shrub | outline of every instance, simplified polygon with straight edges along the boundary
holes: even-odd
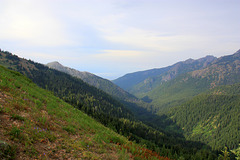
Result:
[[[0,140],[0,159],[15,159],[16,151],[16,147],[12,147],[12,146],[5,142]]]
[[[63,130],[67,131],[67,132],[72,134],[76,134],[76,128],[75,130],[74,126],[67,126],[63,127]]]
[[[12,114],[11,117],[12,119],[17,120],[24,121],[25,120],[24,117],[23,117],[19,115]]]
[[[11,134],[12,139],[17,138],[19,139],[20,137],[21,131],[22,130],[18,129],[15,125],[11,130],[9,134],[10,136]]]

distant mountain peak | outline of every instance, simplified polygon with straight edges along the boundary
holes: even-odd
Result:
[[[240,53],[240,48],[238,51],[234,53],[234,55],[238,55],[239,57]]]
[[[54,61],[49,63],[56,64],[60,64],[61,65],[58,61]]]
[[[212,55],[208,55],[202,58],[196,59],[194,59],[190,58],[184,61],[181,61],[186,64],[190,64],[199,61],[197,62],[206,61],[213,61],[214,59],[218,59]],[[181,63],[180,61],[179,63]]]
[[[91,73],[86,71],[79,71],[75,69],[67,67],[63,65],[57,61],[53,61],[53,62],[48,63],[45,65],[53,69],[54,69],[67,73],[71,72],[75,72],[78,73],[78,72],[84,75],[92,75],[97,76]]]
[[[67,73],[76,77],[80,76],[81,78],[81,79],[85,77],[92,76],[96,76],[93,74],[85,71],[83,72],[79,71],[72,68],[67,67],[63,65],[57,61],[52,61],[54,62],[47,63],[46,66],[48,66],[50,68],[54,69]]]
[[[186,63],[193,63],[194,61],[194,59],[190,58],[185,61],[183,62]]]
[[[64,66],[62,64],[57,61],[55,61],[45,64],[48,66],[55,65]]]
[[[50,68],[54,69],[59,68],[57,69],[63,70],[64,66],[60,63],[57,61],[52,61],[54,62],[47,63],[46,66],[48,66]]]
[[[216,57],[209,55],[207,56],[196,60],[191,58],[184,61],[181,61],[170,66],[163,68],[151,69],[149,70],[136,72],[127,74],[113,81],[113,82],[129,92],[136,95],[139,91],[143,91],[145,89],[146,93],[147,92],[152,89],[153,86],[163,82],[163,81],[167,81],[172,79],[176,77],[177,75],[195,70],[197,70],[205,68],[215,60],[217,59]],[[148,82],[150,83],[145,83]]]
[[[135,97],[122,89],[110,81],[108,80],[91,73],[86,71],[79,71],[75,69],[63,66],[63,65],[56,61],[55,61],[47,64],[46,65],[50,68],[63,72],[75,77],[79,78],[90,85],[102,90],[111,95],[114,97],[124,100],[126,100],[137,101],[136,97]]]

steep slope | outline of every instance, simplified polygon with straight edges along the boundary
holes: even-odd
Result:
[[[206,93],[197,96],[178,107],[172,109],[169,114],[174,121],[184,130],[185,137],[190,140],[200,141],[208,144],[214,148],[217,149],[223,148],[224,145],[231,149],[237,148],[240,142],[240,136],[239,134],[240,130],[239,125],[240,119],[240,84],[234,84],[236,85],[225,86],[221,86],[211,90]]]
[[[86,72],[81,72],[62,65],[58,62],[52,62],[47,64],[47,66],[53,69],[64,72],[73,76],[81,79],[87,83],[104,91],[122,102],[127,108],[131,110],[136,117],[138,119],[144,122],[153,127],[160,129],[161,131],[166,130],[164,131],[175,132],[181,132],[178,127],[176,127],[174,123],[172,123],[170,119],[164,115],[160,117],[161,116],[154,115],[146,109],[152,108],[150,107],[152,106],[148,104],[135,97],[122,89],[110,81],[106,79],[104,79],[93,74]]]
[[[142,82],[132,87],[129,92],[135,95],[140,97],[146,93],[161,85],[161,83],[166,82],[173,79],[182,74],[196,70],[204,69],[205,68],[215,60],[216,58],[212,56],[206,56],[206,57],[195,60],[191,59],[189,59],[185,61],[174,64],[176,65],[171,66],[171,69],[166,72],[156,76],[147,78]]]
[[[129,141],[124,137],[117,134],[108,128],[105,127],[77,109],[58,98],[54,96],[51,92],[41,89],[30,80],[19,73],[11,71],[1,66],[0,67],[0,139],[0,159],[105,159],[133,159],[138,158],[149,159],[169,159],[160,156],[155,152],[150,151],[142,146],[136,144]]]
[[[240,50],[237,51],[237,52],[232,55],[224,56],[217,59],[208,67],[204,69],[195,71],[191,73],[191,76],[194,78],[199,78],[203,79],[207,77],[208,80],[211,81],[211,84],[210,84],[212,88],[219,85],[227,84],[231,84],[238,83],[240,79],[239,80],[240,74]]]
[[[71,75],[72,76],[82,79],[82,80],[90,85],[102,90],[116,98],[121,100],[132,101],[137,101],[137,98],[125,91],[110,81],[106,79],[100,77],[88,72],[81,72],[77,70],[67,67],[66,67],[62,65],[58,62],[53,62],[46,64],[46,65],[51,68]]]
[[[216,58],[212,56],[207,56],[205,57],[197,60],[189,59],[185,61],[181,62],[179,62],[171,66],[164,68],[150,70],[128,74],[127,75],[113,81],[113,82],[121,87],[122,87],[131,93],[137,96],[142,97],[141,95],[142,95],[147,92],[150,91],[159,85],[163,82],[165,82],[175,78],[176,77],[181,74],[196,70],[202,69],[208,66],[211,62],[215,60]],[[124,83],[129,84],[128,88],[125,87],[121,84],[126,84]],[[134,79],[135,77],[137,80],[136,82]]]
[[[49,68],[41,64],[28,60],[22,59],[10,53],[6,52],[0,52],[0,64],[14,70],[26,75],[29,78],[35,83],[41,87],[49,90],[54,92],[58,96],[68,102],[69,102],[87,113],[93,113],[98,114],[101,118],[101,115],[105,115],[107,117],[111,117],[126,118],[133,119],[133,115],[126,107],[106,93],[96,88],[91,86],[84,82],[80,79],[75,78],[67,74]]]
[[[146,93],[142,96],[146,96],[151,99],[156,111],[157,111],[178,105],[190,99],[194,96],[211,88],[213,88],[219,85],[223,85],[232,84],[240,82],[240,56],[239,51],[232,55],[222,57],[215,60],[207,67],[203,69],[194,71],[179,75],[174,79],[164,82],[149,92]]]
[[[104,92],[88,85],[81,80],[64,73],[54,70],[40,64],[28,60],[22,59],[8,52],[3,52],[2,50],[0,58],[0,63],[12,69],[20,71],[31,79],[40,86],[53,92],[67,102],[73,105],[76,109],[80,109],[106,126],[139,143],[145,144],[147,147],[156,151],[162,155],[166,155],[171,158],[175,159],[181,155],[187,159],[191,159],[203,152],[208,156],[214,156],[210,148],[202,143],[189,141],[186,142],[183,136],[176,134],[170,134],[163,131],[154,129],[139,121],[136,121],[131,112],[128,110],[120,103]],[[172,121],[167,121],[167,124]]]
[[[119,78],[115,80],[113,80],[113,84],[114,83],[122,88],[127,91],[131,90],[132,87],[142,82],[146,79],[150,77],[153,77],[161,74],[166,72],[172,68],[170,67],[164,67],[166,68],[154,69],[132,73],[127,74],[122,77]]]

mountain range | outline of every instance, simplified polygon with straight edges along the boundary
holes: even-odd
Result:
[[[64,66],[58,62],[54,61],[56,62],[51,62],[45,65],[48,66],[50,68],[55,69],[62,72],[66,73],[74,77],[80,78],[82,80],[90,85],[102,90],[116,98],[121,100],[132,101],[137,101],[137,98],[131,94],[130,94],[121,88],[110,81],[88,72],[82,72],[68,67]]]
[[[26,76],[40,87],[50,91],[63,100],[77,109],[82,111],[112,130],[126,137],[130,140],[134,141],[145,146],[149,149],[155,151],[161,155],[176,159],[176,157],[193,157],[198,156],[198,152],[203,152],[210,156],[216,157],[216,153],[207,145],[200,142],[186,141],[179,127],[175,125],[172,120],[165,115],[160,116],[152,114],[137,104],[122,103],[105,92],[86,83],[79,78],[74,77],[70,75],[50,68],[42,64],[37,63],[30,60],[23,59],[7,51],[0,51],[0,64],[12,70],[17,71]],[[141,121],[140,117],[144,117],[145,121]],[[138,112],[142,114],[137,116]],[[137,111],[134,114],[133,111]],[[64,116],[68,116],[66,113]]]
[[[208,56],[195,60],[189,59],[164,68],[154,69],[127,74],[111,82],[108,80],[87,72],[81,72],[62,65],[58,62],[53,62],[43,65],[29,60],[23,59],[6,51],[0,51],[0,64],[8,68],[19,72],[25,75],[39,86],[50,91],[60,98],[82,111],[113,130],[141,144],[145,144],[148,148],[176,160],[180,157],[187,159],[216,159],[221,150],[226,146],[231,149],[237,149],[240,142],[239,128],[240,124],[240,96],[240,50],[233,54],[217,58],[213,56]],[[232,159],[236,154],[230,154]]]
[[[113,82],[122,88],[130,92],[130,93],[139,94],[138,92],[146,92],[150,90],[156,86],[159,83],[163,82],[168,81],[174,78],[178,75],[184,73],[204,68],[209,64],[217,58],[212,56],[207,56],[205,57],[197,60],[189,59],[185,61],[181,62],[179,62],[171,66],[166,67],[157,69],[151,69],[149,70],[136,72],[127,74],[115,80],[113,80]]]
[[[51,62],[45,65],[51,68],[66,73],[74,77],[76,77],[82,80],[88,84],[101,90],[102,90],[115,98],[127,106],[128,109],[130,109],[137,119],[141,120],[149,125],[162,130],[162,129],[166,130],[166,126],[168,129],[170,125],[171,127],[169,128],[174,128],[176,131],[178,127],[174,126],[174,124],[169,124],[169,120],[166,116],[162,116],[160,117],[151,113],[150,111],[151,105],[137,98],[131,94],[119,87],[117,85],[110,81],[106,79],[100,77],[88,72],[83,72],[64,66],[58,62],[54,61],[56,62]],[[167,121],[168,125],[165,124],[165,121]],[[170,131],[173,132],[173,130]]]
[[[13,71],[0,66],[0,130],[0,159],[6,160],[17,159],[101,159],[131,159],[135,158],[148,159],[162,159],[167,160],[170,158],[161,156],[157,153],[148,149],[143,146],[130,141],[125,137],[104,126],[92,118],[61,99],[53,95],[52,92],[45,90],[39,87],[26,77],[18,72]]]
[[[161,71],[164,69],[156,69],[128,74],[112,82],[120,85],[135,80],[131,78],[133,75],[143,77],[141,82],[133,85],[127,89],[131,93],[140,98],[153,105],[152,112],[160,115],[164,113],[174,121],[178,126],[182,128],[185,137],[189,140],[200,141],[210,145],[211,146],[216,149],[226,145],[232,148],[236,148],[240,142],[239,128],[240,116],[239,89],[240,77],[240,49],[236,53],[218,58],[212,56],[208,56],[197,60],[189,60],[177,63],[175,65],[165,68],[166,70],[158,75],[148,77],[144,77],[142,73],[146,75],[150,74],[157,70]]]
[[[226,84],[231,84],[235,83],[239,81],[239,50],[235,54],[218,58],[211,56],[207,56],[203,58],[196,60],[189,59],[183,62],[176,63],[170,67],[139,72],[128,74],[113,81],[113,82],[121,87],[121,83],[122,84],[134,81],[134,79],[129,78],[134,75],[135,77],[142,76],[142,80],[141,82],[136,83],[127,89],[131,93],[147,102],[151,102],[154,106],[156,112],[162,109],[168,109],[171,107],[183,102],[192,97],[204,91],[216,86]],[[164,68],[166,70],[157,75],[147,77],[141,75],[147,75],[147,74],[157,70],[161,72]]]

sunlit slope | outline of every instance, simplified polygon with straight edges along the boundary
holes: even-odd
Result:
[[[35,83],[42,88],[52,91],[56,95],[62,99],[68,102],[87,113],[91,113],[96,112],[94,113],[99,114],[95,116],[115,117],[120,118],[124,117],[125,118],[133,119],[133,114],[122,104],[116,100],[106,93],[94,87],[89,85],[81,80],[82,79],[75,78],[67,74],[50,68],[41,64],[28,60],[19,57],[8,52],[3,52],[3,50],[0,54],[0,64],[4,66],[9,68],[9,69],[17,71],[25,75],[29,78]]]
[[[23,59],[6,51],[2,51],[0,54],[0,63],[12,69],[20,72],[24,74],[31,79],[35,83],[39,86],[46,89],[51,91],[57,96],[64,100],[78,109],[83,111],[106,126],[126,136],[131,136],[133,140],[137,140],[139,142],[142,138],[147,140],[151,147],[153,142],[160,147],[166,142],[179,142],[175,140],[176,135],[166,136],[163,130],[158,131],[135,119],[132,112],[125,107],[131,105],[138,112],[138,106],[130,104],[125,105],[115,99],[106,93],[94,87],[89,85],[78,78],[73,77],[68,74],[52,69],[44,65],[34,62],[30,60]],[[176,143],[169,143],[168,147],[172,148],[170,147]],[[164,142],[159,140],[160,136],[163,140],[164,138]],[[150,136],[147,134],[153,134],[157,136]],[[143,110],[139,111],[143,113],[147,113]],[[183,136],[176,137],[182,139]],[[182,144],[185,140],[180,140]]]
[[[49,92],[38,87],[27,78],[19,73],[12,71],[0,66],[0,132],[1,147],[0,154],[0,158],[25,159],[75,159],[79,158],[84,159],[133,159],[137,157],[145,158],[150,156],[150,159],[160,158],[167,159],[157,155],[157,154],[131,142],[109,129],[105,127],[77,109],[66,103]],[[2,149],[3,143],[6,147]]]
[[[82,80],[75,78],[69,75],[49,68],[41,64],[29,60],[23,59],[11,54],[11,53],[2,51],[0,57],[0,63],[10,68],[21,72],[29,77],[34,82],[38,85],[50,91],[78,109],[83,111],[106,126],[138,143],[143,144],[150,149],[155,151],[162,155],[175,159],[182,156],[188,159],[189,157],[193,158],[198,157],[199,153],[205,152],[208,157],[217,156],[207,145],[197,142],[188,141],[179,133],[166,132],[161,129],[157,130],[149,126],[134,118],[129,110],[125,108],[125,106],[104,92],[83,82]],[[175,131],[175,126],[169,118],[165,116],[161,116],[159,119],[165,123],[158,122],[155,124],[160,124],[166,127],[165,125],[171,125],[167,127],[168,131],[173,130]],[[152,119],[148,122],[155,122],[158,118],[158,117]],[[150,117],[146,117],[148,121]],[[145,113],[141,111],[143,115]]]

